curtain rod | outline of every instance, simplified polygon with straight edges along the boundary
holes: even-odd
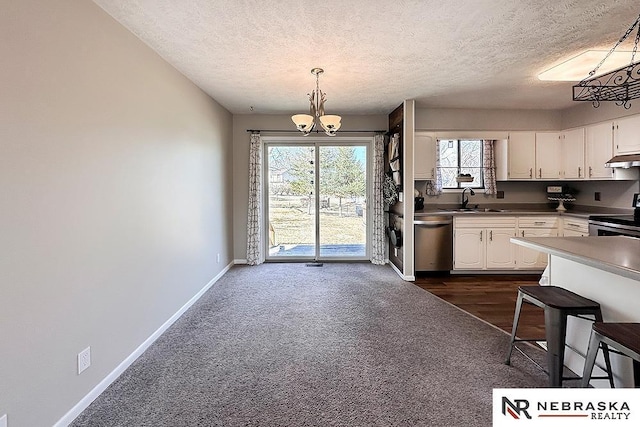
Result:
[[[247,129],[246,132],[255,133],[267,132],[288,133],[296,133],[300,134],[301,132],[297,130],[287,129],[289,130],[265,130]],[[375,133],[386,133],[386,130],[342,130],[338,133],[370,133],[368,132]],[[317,128],[314,132],[313,130],[312,133],[324,133],[324,131],[320,132]]]

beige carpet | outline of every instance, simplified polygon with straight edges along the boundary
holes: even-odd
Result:
[[[507,334],[463,312],[398,277],[389,267],[360,264],[325,263],[323,267],[307,267],[303,264],[265,264],[257,267],[235,266],[190,309],[75,421],[74,426],[490,426],[492,388],[546,387],[546,375],[514,352],[512,367],[503,364],[508,338]]]

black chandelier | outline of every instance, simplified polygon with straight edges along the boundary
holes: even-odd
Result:
[[[596,67],[590,72],[588,77],[583,80],[578,84],[573,86],[573,101],[590,101],[595,108],[599,107],[601,102],[613,101],[617,105],[629,109],[631,100],[640,98],[640,62],[634,63],[635,56],[640,38],[640,14],[635,21]],[[604,62],[614,51],[633,31],[637,26],[638,28],[632,54],[630,64],[607,73],[596,76],[597,71]]]

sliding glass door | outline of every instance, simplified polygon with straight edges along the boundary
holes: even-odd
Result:
[[[318,216],[319,228],[319,257],[336,257],[341,258],[366,257],[366,238],[367,234],[366,201],[367,179],[366,160],[367,146],[319,146],[319,188],[318,197],[320,201],[320,207]]]
[[[265,197],[267,260],[303,260],[332,259],[341,260],[368,259],[368,218],[366,205],[368,190],[368,143],[337,143],[330,144],[322,142],[305,143],[301,142],[283,143],[265,143],[265,154],[267,193]]]

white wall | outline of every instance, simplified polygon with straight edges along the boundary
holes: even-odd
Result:
[[[10,427],[52,425],[226,266],[232,260],[232,144],[232,116],[89,0],[25,0],[3,3],[0,18],[0,88],[0,407],[0,415],[8,413]],[[92,367],[77,376],[76,355],[91,345]]]
[[[246,260],[247,220],[248,198],[248,179],[250,135],[246,129],[263,130],[296,130],[290,115],[233,115],[233,172],[234,176],[233,185],[233,209],[234,225],[233,230],[234,248],[233,252],[235,260],[242,261]],[[388,115],[369,115],[367,116],[343,116],[341,131],[350,130],[386,130],[388,125]],[[265,132],[263,136],[284,136],[288,137],[299,136],[303,142],[305,137],[298,133],[279,133]],[[351,136],[374,135],[371,133],[344,133],[340,136]],[[322,137],[324,133],[318,133],[317,137]],[[301,105],[301,112],[305,107]],[[330,112],[336,114],[340,112]]]
[[[611,102],[603,102],[598,108],[594,108],[591,102],[576,102],[576,105],[562,111],[562,129],[567,129],[605,121],[624,117],[629,115],[640,114],[640,100],[631,101],[631,108],[628,110]]]
[[[532,110],[462,109],[448,109],[424,108],[416,107],[416,130],[465,130],[488,131],[511,130],[561,130],[561,116],[557,110]]]

